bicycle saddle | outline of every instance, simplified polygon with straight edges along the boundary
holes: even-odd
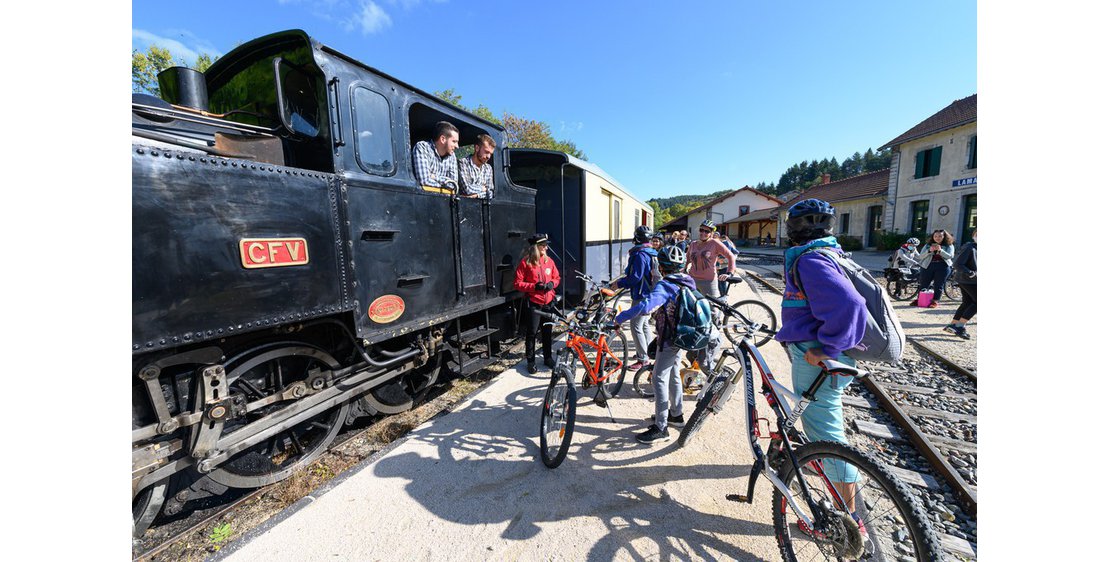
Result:
[[[743,278],[735,275],[727,278],[726,281],[727,282],[731,284],[743,282]]]
[[[823,367],[831,374],[836,375],[859,377],[866,376],[867,373],[843,363],[829,359],[822,362]]]

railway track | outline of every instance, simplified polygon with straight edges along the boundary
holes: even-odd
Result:
[[[928,510],[946,550],[960,559],[977,558],[977,421],[976,375],[924,343],[908,335],[907,340],[913,343],[898,365],[862,362],[861,367],[871,373],[860,385],[852,385],[845,396],[845,424],[853,443],[874,453],[915,490]],[[781,260],[740,256],[737,264],[746,270],[749,283],[757,293],[768,292],[781,296],[784,290],[781,276],[774,268],[781,268]]]

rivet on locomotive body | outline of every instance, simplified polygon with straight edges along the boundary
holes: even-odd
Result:
[[[228,161],[224,160],[220,163],[222,163],[222,165],[226,166],[228,165]]]
[[[256,169],[256,165],[252,164],[251,166],[251,170],[255,170]]]
[[[172,340],[175,344],[176,343],[179,341],[179,338],[175,336],[175,337],[172,338]]]
[[[191,334],[188,334],[188,333],[183,336],[186,341],[190,340],[191,338]],[[178,338],[174,338],[175,342],[177,339]]]
[[[138,148],[137,151],[138,154],[145,154],[145,150],[142,148]]]
[[[152,156],[157,157],[159,154],[159,152],[154,150],[152,150],[151,153]]]
[[[197,159],[193,156],[189,156],[188,160],[189,159],[190,161],[194,161]]]
[[[171,159],[173,155],[172,154],[167,152],[168,153],[164,153],[164,156],[169,159],[170,157]]]
[[[137,350],[141,349],[141,345],[139,344],[133,344],[133,350]]]
[[[217,333],[219,334],[223,334],[223,329],[221,328],[222,329],[217,329]]]
[[[145,346],[149,348],[154,346],[153,342],[147,342]]]
[[[178,154],[176,155],[177,159],[182,160],[184,159],[184,155],[182,154]]]
[[[165,345],[167,340],[163,339],[159,341],[160,346],[161,345]]]

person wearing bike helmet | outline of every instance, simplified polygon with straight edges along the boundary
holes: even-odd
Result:
[[[535,360],[535,348],[536,332],[540,331],[542,335],[542,349],[545,365],[552,369],[555,365],[551,349],[552,343],[552,326],[543,322],[543,317],[539,313],[550,308],[555,296],[554,288],[560,284],[560,274],[554,262],[546,253],[548,246],[548,238],[546,234],[536,234],[528,239],[529,246],[525,249],[515,272],[514,288],[526,295],[523,323],[525,330],[525,354],[528,372],[532,374],[537,372]]]
[[[654,322],[657,346],[652,374],[652,383],[655,395],[655,413],[650,426],[635,438],[642,443],[669,440],[668,424],[680,427],[685,423],[683,412],[683,393],[681,373],[681,360],[686,351],[674,345],[675,327],[675,303],[682,286],[696,292],[697,288],[693,278],[683,272],[686,265],[686,253],[678,246],[668,246],[659,255],[659,266],[664,275],[647,296],[619,314],[614,320],[617,325],[638,316],[650,314]],[[714,329],[710,336],[709,347],[696,353],[699,364],[710,365],[720,344],[719,332]]]
[[[652,234],[650,242],[651,247],[658,252],[663,248],[664,244],[664,237],[662,233],[657,231]]]
[[[644,299],[661,277],[658,262],[658,252],[650,246],[651,228],[645,225],[640,225],[635,229],[634,236],[635,246],[629,250],[627,266],[624,271],[624,275],[611,283],[611,288],[625,288],[630,290],[632,306]],[[634,372],[642,367],[648,360],[648,343],[651,337],[649,332],[647,315],[640,315],[631,319],[631,331],[636,353],[635,362],[627,367]]]
[[[909,268],[916,267],[919,254],[918,248],[920,241],[916,238],[910,238],[897,249],[893,261],[893,267],[900,268]]]
[[[712,237],[717,225],[711,220],[707,219],[699,227],[699,239],[691,244],[687,253],[687,269],[690,275],[696,282],[698,290],[704,295],[714,297],[721,297],[721,292],[718,282],[727,279],[733,272],[735,268],[735,257],[721,241]],[[723,273],[718,273],[716,266],[718,258],[722,258],[725,266]],[[719,321],[720,315],[715,311],[714,315]]]
[[[843,353],[857,346],[863,339],[868,317],[864,299],[832,260],[810,249],[827,248],[843,253],[831,231],[836,210],[829,203],[818,199],[806,199],[789,207],[786,227],[791,246],[784,254],[784,272],[785,288],[781,312],[782,326],[774,339],[784,343],[792,362],[791,370],[794,393],[800,395],[809,388],[822,371],[820,362],[831,359],[853,366],[855,361]],[[843,421],[842,395],[852,377],[828,377],[815,394],[815,399],[801,416],[803,430],[810,441],[827,440],[848,444]],[[854,498],[857,473],[851,466],[842,466],[829,473],[842,474],[838,481],[834,481],[845,498]],[[796,286],[790,273],[795,262],[804,293]]]

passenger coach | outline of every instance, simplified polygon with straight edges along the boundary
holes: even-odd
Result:
[[[574,270],[583,271],[598,280],[613,279],[623,274],[628,251],[633,245],[633,233],[638,225],[654,225],[654,212],[652,207],[640,199],[596,165],[561,152],[533,149],[515,148],[508,151],[510,162],[509,174],[513,182],[536,189],[536,223],[539,231],[548,233],[551,238],[550,250],[563,272],[562,296],[571,304],[578,302],[585,290],[585,284],[573,276]]]

